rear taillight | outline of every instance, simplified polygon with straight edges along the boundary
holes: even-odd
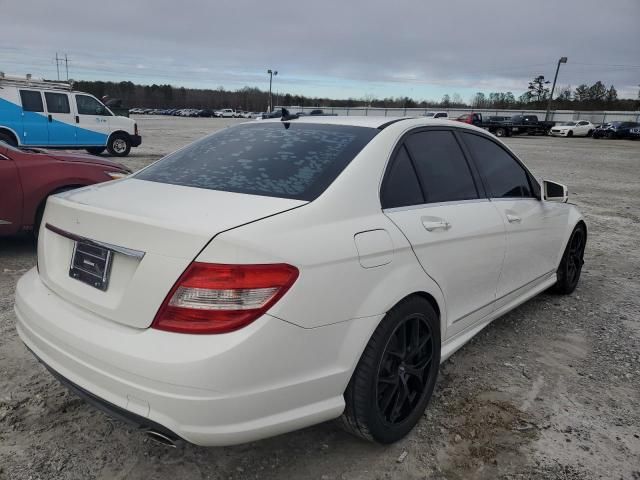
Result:
[[[286,264],[231,265],[194,262],[189,266],[170,291],[155,317],[151,328],[175,332],[197,334],[213,334],[230,332],[242,328],[260,317],[283,296],[296,280],[299,273],[297,268]]]

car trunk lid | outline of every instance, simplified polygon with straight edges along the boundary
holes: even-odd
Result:
[[[180,275],[213,237],[220,232],[303,205],[304,201],[259,196],[173,185],[128,178],[123,180],[90,186],[51,197],[48,201],[38,246],[38,265],[41,278],[48,287],[62,297],[107,319],[137,328],[145,328],[149,326],[166,295]],[[106,288],[89,284],[86,277],[94,268],[101,275],[106,264],[101,248],[111,251]],[[85,265],[71,263],[78,244],[81,252],[75,257]]]

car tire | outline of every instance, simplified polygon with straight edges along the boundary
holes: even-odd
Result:
[[[64,187],[54,191],[45,197],[42,201],[36,212],[33,227],[33,237],[36,243],[37,243],[40,228],[47,200],[50,196],[72,190],[79,187]]]
[[[435,387],[440,361],[440,337],[439,318],[431,304],[423,297],[413,296],[402,301],[387,313],[374,332],[365,349],[350,380],[344,395],[346,407],[340,420],[343,428],[350,433],[363,439],[382,444],[392,443],[406,436],[421,418]]]
[[[0,141],[2,141],[13,147],[18,147],[18,144],[15,138],[11,135],[4,133],[0,133]]]
[[[94,155],[99,155],[105,151],[106,149],[106,147],[89,147],[91,148],[86,148],[86,151],[91,154]]]
[[[567,133],[567,137],[573,137],[573,131],[570,131]]]
[[[121,133],[114,133],[110,138],[107,145],[107,149],[110,155],[118,157],[126,157],[130,153],[131,147],[131,141],[128,135]]]
[[[503,128],[497,128],[495,131],[496,138],[497,137],[504,137],[506,133],[506,130]]]
[[[587,137],[592,137],[593,135],[593,131],[592,129],[587,132]]]
[[[606,136],[609,139],[615,139],[615,133],[611,132],[608,132]]]
[[[557,271],[557,283],[551,288],[554,293],[566,295],[572,293],[575,289],[579,281],[582,267],[584,263],[584,251],[587,237],[584,225],[580,223],[575,227],[567,244]]]

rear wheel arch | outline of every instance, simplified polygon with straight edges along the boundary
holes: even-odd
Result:
[[[19,140],[17,134],[11,130],[7,128],[0,128],[0,140],[8,140],[8,143],[13,146],[18,146],[19,144]]]

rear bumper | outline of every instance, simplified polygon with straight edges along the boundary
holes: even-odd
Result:
[[[120,418],[125,417],[144,428],[159,427],[192,443],[210,446],[230,445],[247,442],[291,431],[338,417],[344,408],[343,392],[371,332],[381,317],[369,317],[313,329],[304,329],[267,315],[241,330],[223,335],[187,335],[123,326],[101,318],[64,300],[46,287],[34,269],[20,279],[16,291],[15,309],[19,336],[29,349],[51,370],[95,401]]]
[[[139,135],[130,135],[131,142],[131,146],[133,147],[137,147],[141,145],[142,141],[141,136]]]

